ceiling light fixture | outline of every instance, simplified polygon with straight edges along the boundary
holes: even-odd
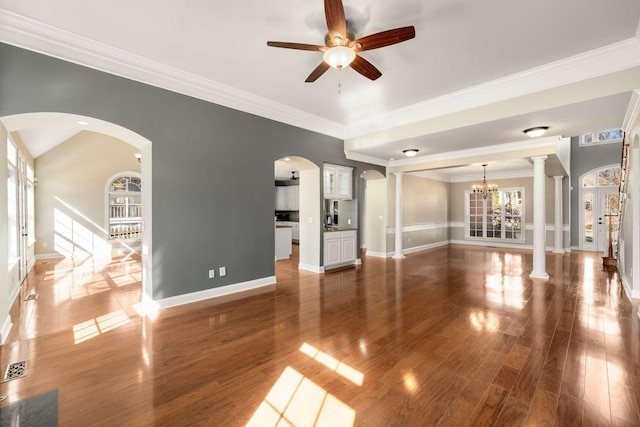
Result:
[[[415,157],[417,154],[419,150],[417,149],[407,149],[402,151],[407,157]]]
[[[141,153],[138,153],[134,154],[135,157],[140,164],[141,162]]]
[[[334,68],[339,70],[350,65],[354,60],[356,58],[356,54],[354,50],[348,47],[344,46],[334,46],[326,51],[323,56],[323,60],[329,65]]]
[[[89,125],[89,122],[88,122],[84,120],[79,120],[78,119],[77,124],[82,125]]]
[[[484,171],[483,176],[483,181],[481,184],[475,185],[474,184],[472,188],[474,193],[478,193],[485,199],[489,196],[487,195],[497,192],[497,184],[487,184],[486,179],[486,168],[487,164],[483,164]]]
[[[530,137],[538,137],[543,135],[549,128],[548,126],[538,126],[540,127],[535,127],[527,129],[526,129],[522,132],[524,133]]]

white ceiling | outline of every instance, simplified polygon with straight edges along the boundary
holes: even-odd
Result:
[[[314,83],[304,83],[305,78],[321,61],[321,53],[267,47],[266,40],[321,44],[326,30],[322,0],[306,0],[203,2],[157,2],[152,0],[96,2],[78,0],[44,1],[0,0],[0,40],[13,44],[344,139],[348,158],[369,159],[383,165],[400,156],[403,148],[416,147],[424,155],[522,140],[522,128],[548,124],[554,135],[573,136],[589,131],[621,126],[632,91],[640,87],[639,0],[594,1],[572,0],[538,0],[533,2],[446,0],[343,0],[348,24],[358,36],[407,25],[415,25],[416,39],[361,54],[384,74],[373,82],[350,70],[330,70]],[[28,146],[31,138],[27,133],[21,135]]]

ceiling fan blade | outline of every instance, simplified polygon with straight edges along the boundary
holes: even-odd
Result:
[[[325,14],[328,30],[332,44],[334,41],[336,36],[340,36],[341,40],[346,38],[346,20],[342,0],[324,0]]]
[[[399,43],[411,39],[415,37],[415,30],[414,26],[408,26],[385,31],[384,31],[361,38],[354,41],[349,44],[353,47],[359,44],[361,47],[355,47],[356,52],[375,49]]]
[[[353,62],[350,65],[354,70],[371,80],[375,80],[379,78],[382,74],[378,69],[369,62],[360,56],[357,55]]]
[[[330,67],[327,63],[323,61],[317,66],[307,78],[304,82],[314,82],[329,69]]]
[[[297,43],[283,42],[268,41],[266,45],[273,47],[285,48],[298,50],[315,51],[323,51],[327,49],[327,46],[314,45]]]

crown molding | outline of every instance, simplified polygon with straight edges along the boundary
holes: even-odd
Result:
[[[345,127],[345,139],[356,138],[393,128],[482,106],[569,84],[638,66],[640,66],[640,40],[635,37],[606,46],[498,79],[402,108],[350,124]]]
[[[523,169],[508,171],[495,171],[491,172],[490,180],[487,181],[503,179],[530,178],[534,176],[533,168],[529,169]],[[473,174],[469,174],[454,176],[449,180],[453,183],[462,182],[469,182],[482,181],[484,175],[480,173],[475,173]]]
[[[351,151],[345,151],[345,155],[347,159],[376,165],[381,166],[387,167],[389,165],[389,161],[375,157]]]
[[[640,89],[633,91],[631,99],[623,121],[622,129],[628,133],[632,128],[634,124],[640,117]]]
[[[345,130],[342,125],[302,111],[202,77],[102,43],[0,8],[0,41],[12,45],[136,81],[158,87],[287,124],[341,139]]]
[[[483,156],[509,152],[525,150],[531,149],[534,141],[530,139],[509,143],[499,144],[463,150],[452,151],[438,154],[423,156],[418,156],[408,159],[393,160],[388,162],[390,167],[418,165],[431,162]],[[562,137],[560,136],[552,136],[548,137],[535,139],[535,148],[550,147],[555,148]]]

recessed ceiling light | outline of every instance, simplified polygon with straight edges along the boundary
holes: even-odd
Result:
[[[290,161],[290,158],[289,157],[285,157],[284,160],[286,161]]]
[[[540,127],[535,127],[527,129],[526,129],[522,132],[524,133],[530,137],[538,137],[543,135],[549,128],[548,126],[538,126]]]
[[[82,125],[89,125],[89,122],[84,120],[79,120],[78,119],[77,124]]]
[[[415,157],[417,154],[419,150],[417,149],[407,149],[402,151],[407,157]]]

